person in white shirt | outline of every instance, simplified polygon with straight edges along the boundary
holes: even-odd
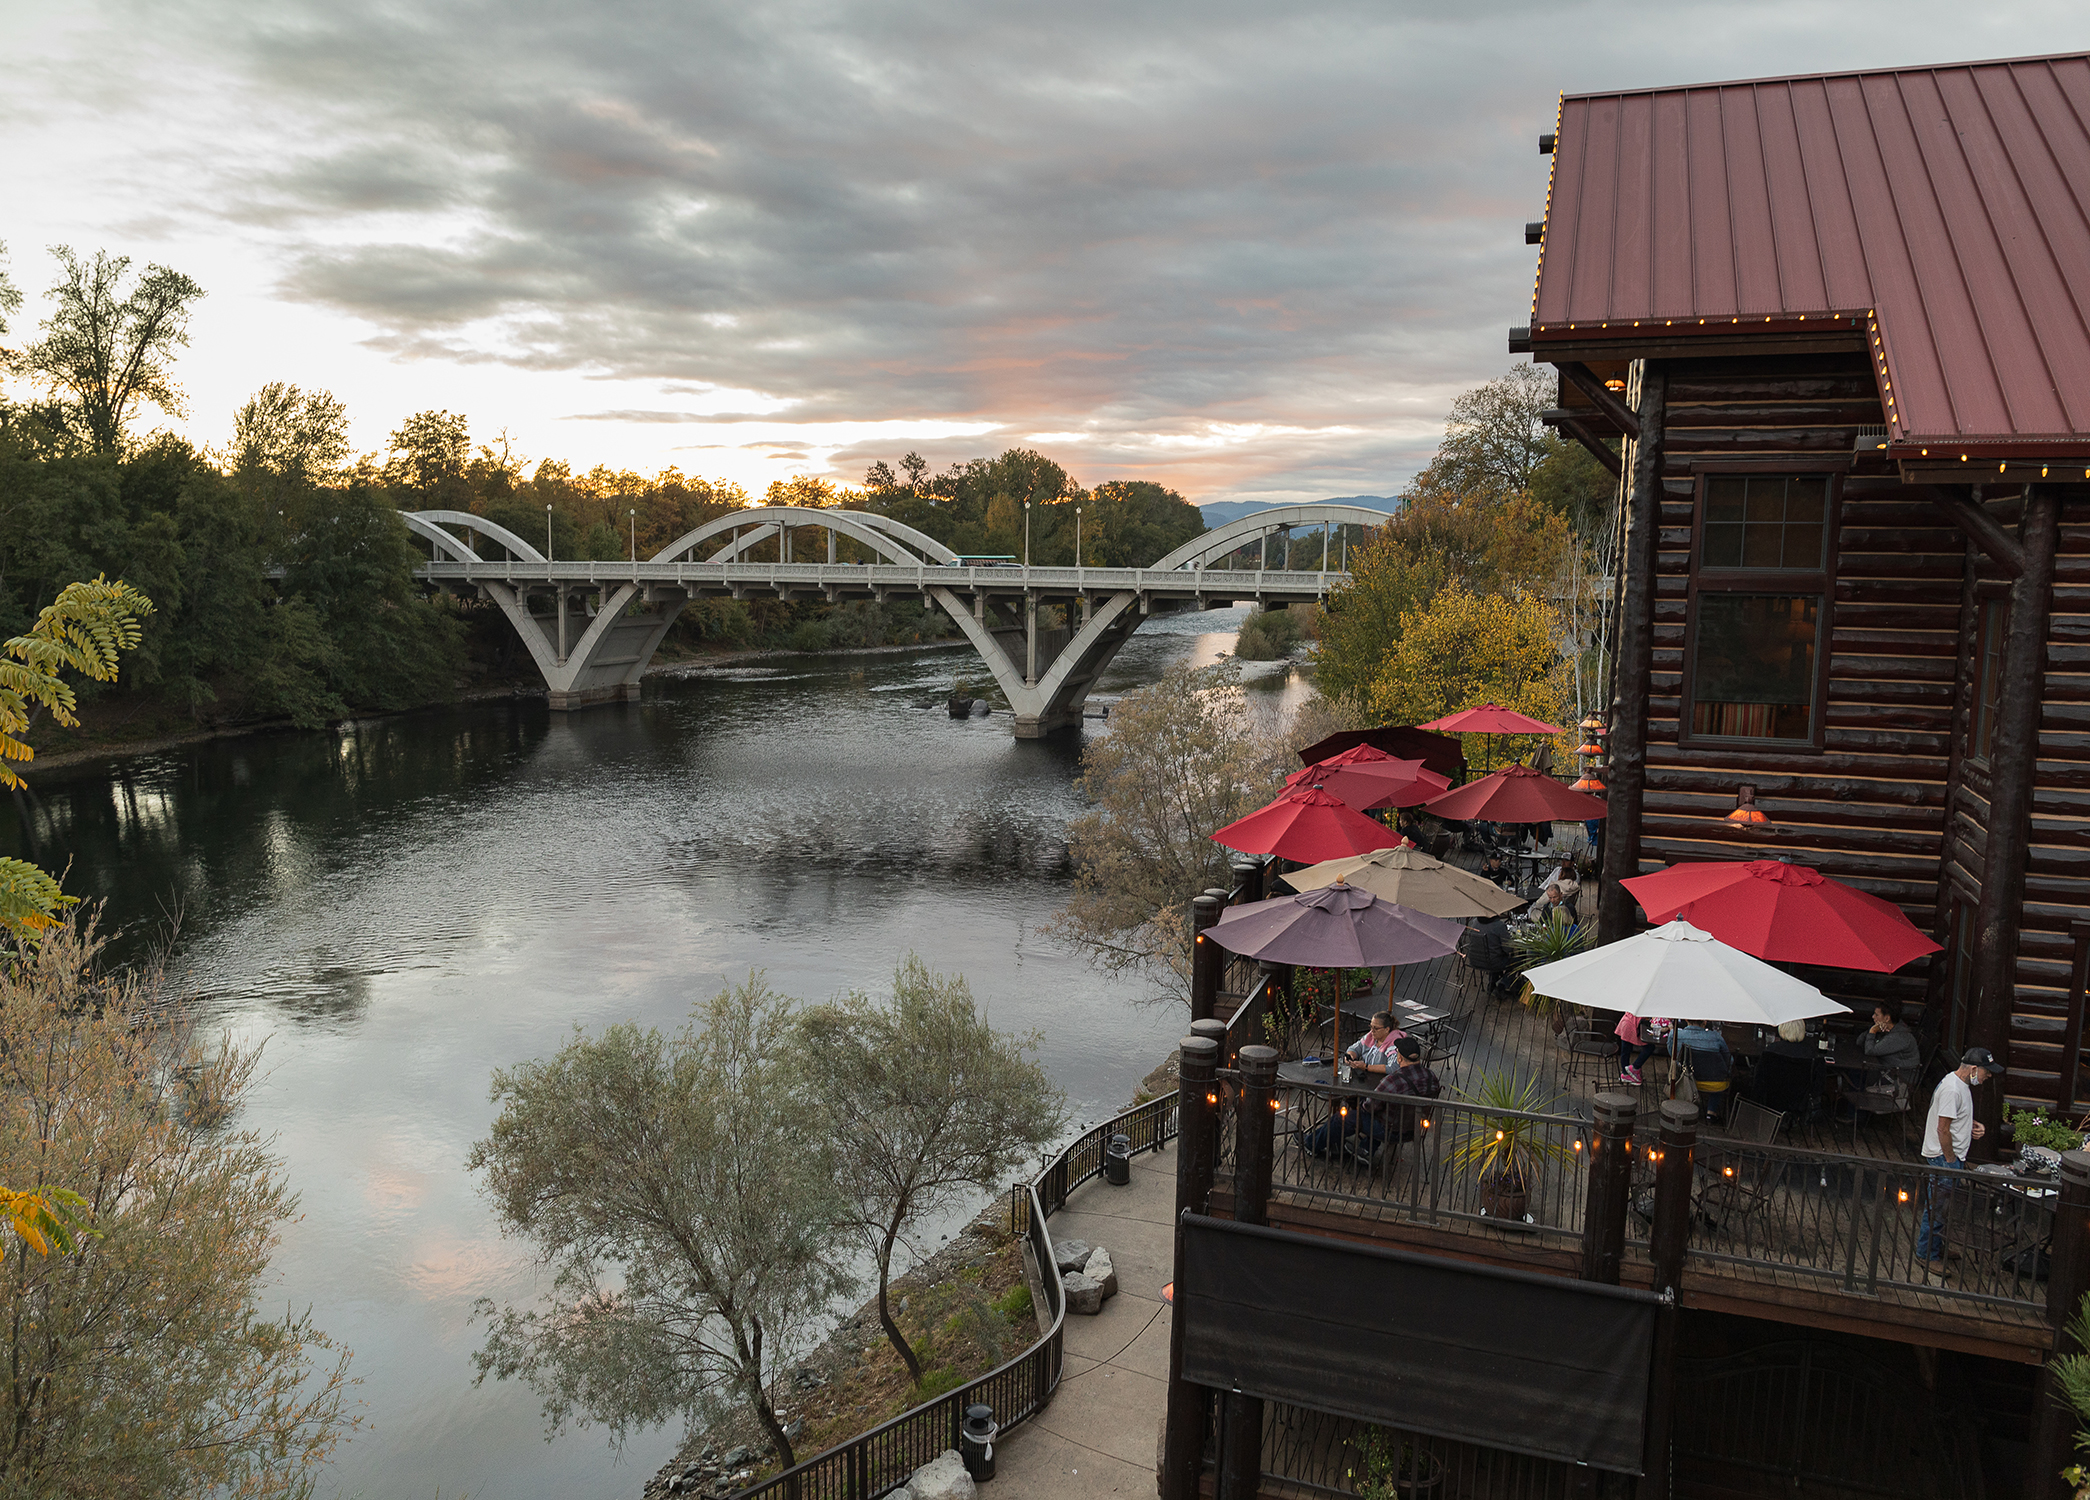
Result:
[[[1939,1081],[1926,1117],[1920,1147],[1926,1165],[1942,1168],[1962,1168],[1973,1143],[1986,1133],[1974,1116],[1972,1089],[2005,1072],[1985,1048],[1971,1047],[1962,1054],[1960,1066]],[[1945,1225],[1954,1179],[1941,1176],[1925,1177],[1924,1206],[1917,1225],[1917,1258],[1935,1272],[1946,1270]]]
[[[1395,1044],[1405,1033],[1394,1026],[1390,1011],[1379,1011],[1370,1018],[1368,1032],[1344,1049],[1353,1064],[1353,1072],[1383,1075],[1394,1065],[1391,1060]]]

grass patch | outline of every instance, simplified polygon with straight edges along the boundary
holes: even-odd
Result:
[[[1031,1315],[1033,1305],[1031,1291],[1027,1285],[1019,1284],[1012,1287],[992,1305],[1013,1324]]]

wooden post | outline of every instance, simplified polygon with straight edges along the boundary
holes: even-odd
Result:
[[[2068,1014],[2060,1063],[2059,1112],[2063,1115],[2074,1114],[2079,1088],[2079,1077],[2086,992],[2090,992],[2090,922],[2078,919],[2070,923],[2073,945]]]
[[[1209,1036],[1192,1035],[1180,1043],[1178,1153],[1174,1279],[1178,1286],[1182,1275],[1182,1218],[1187,1213],[1205,1214],[1216,1170],[1218,1105],[1217,1069],[1220,1045]],[[1179,1310],[1171,1315],[1163,1468],[1160,1485],[1161,1500],[1192,1500],[1199,1493],[1210,1414],[1211,1391],[1186,1380],[1182,1374],[1184,1322]]]
[[[2054,1330],[2054,1350],[2062,1355],[2074,1353],[2063,1331],[2090,1287],[2090,1202],[2090,1151],[2065,1152],[2060,1171],[2061,1184],[2050,1245],[2047,1317]],[[2065,1500],[2071,1491],[2058,1474],[2074,1460],[2076,1415],[2061,1399],[2050,1365],[2043,1365],[2036,1380],[2032,1435],[2024,1494],[2027,1500]]]
[[[1254,1043],[1240,1049],[1241,1092],[1235,1118],[1234,1218],[1241,1223],[1266,1224],[1274,1153],[1275,1084],[1278,1055],[1274,1048]],[[1237,1392],[1227,1392],[1217,1500],[1256,1500],[1260,1483],[1263,1400]]]
[[[1983,879],[1977,911],[1973,980],[1976,995],[1968,1041],[1987,1048],[2001,1066],[2010,1064],[2010,1036],[2043,692],[2043,676],[2058,533],[2060,490],[2057,485],[2027,485],[2019,534],[2025,562],[2024,571],[2011,585],[2008,627],[2001,666],[1998,712],[1991,752],[1989,811]],[[2003,1096],[2001,1088],[1976,1091],[1976,1115],[1994,1140]],[[1975,1151],[1986,1160],[1994,1153],[1986,1142]]]
[[[1281,860],[1275,856],[1270,856],[1263,861],[1261,869],[1261,882],[1259,899],[1271,899],[1279,893],[1277,888],[1281,872]]]
[[[1591,1147],[1581,1279],[1612,1285],[1619,1285],[1633,1161],[1632,1136],[1637,1113],[1637,1098],[1621,1092],[1598,1093],[1595,1100],[1596,1131]]]
[[[1639,874],[1642,795],[1644,791],[1653,619],[1661,514],[1665,411],[1665,376],[1661,365],[1642,360],[1630,367],[1640,436],[1628,445],[1629,479],[1626,490],[1625,580],[1619,615],[1607,755],[1607,804],[1598,910],[1599,944],[1630,936],[1635,902],[1622,881]]]
[[[1205,936],[1205,930],[1217,922],[1224,904],[1208,892],[1193,898],[1191,905],[1193,944],[1191,971],[1191,1016],[1194,1021],[1212,1017],[1216,1011],[1220,975],[1226,960],[1225,951]]]
[[[1700,1113],[1696,1106],[1669,1099],[1662,1104],[1651,1247],[1654,1291],[1673,1300],[1657,1314],[1643,1476],[1638,1487],[1638,1500],[1666,1500],[1670,1492],[1670,1434],[1674,1415],[1679,1310],[1674,1301],[1679,1294],[1689,1237],[1695,1149]]]

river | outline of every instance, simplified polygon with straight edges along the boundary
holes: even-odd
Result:
[[[1143,1003],[1145,986],[1103,976],[1036,930],[1064,900],[1081,735],[1017,743],[1005,715],[956,721],[920,704],[979,663],[966,651],[779,658],[648,684],[643,702],[554,717],[539,698],[485,703],[346,725],[330,732],[239,738],[36,774],[45,856],[72,862],[67,889],[103,901],[133,949],[178,914],[172,972],[209,1023],[264,1046],[264,1070],[243,1119],[272,1138],[303,1204],[274,1262],[267,1303],[311,1304],[318,1325],[352,1349],[365,1430],[342,1447],[320,1493],[378,1497],[635,1498],[680,1431],[653,1431],[614,1453],[598,1430],[544,1439],[535,1396],[520,1384],[472,1385],[474,1299],[532,1300],[540,1281],[523,1243],[503,1239],[462,1163],[490,1123],[489,1072],[621,1019],[673,1030],[697,1000],[759,967],[781,991],[807,1000],[884,984],[907,952],[966,975],[998,1026],[1043,1032],[1042,1057],[1082,1123],[1110,1114],[1182,1032],[1181,1010]],[[1230,651],[1242,610],[1149,620],[1097,687],[1099,702],[1155,677],[1171,663]],[[1255,698],[1271,707],[1298,696],[1297,678]],[[0,852],[25,853],[18,828],[0,837]]]

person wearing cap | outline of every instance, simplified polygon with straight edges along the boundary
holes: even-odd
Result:
[[[1984,1126],[1974,1118],[1972,1089],[2005,1072],[1986,1048],[1970,1047],[1962,1054],[1959,1067],[1939,1080],[1926,1117],[1920,1146],[1925,1164],[1935,1168],[1963,1168],[1972,1143],[1985,1135]],[[1917,1225],[1917,1258],[1932,1270],[1940,1273],[1946,1269],[1945,1225],[1955,1178],[1932,1175],[1924,1179],[1924,1206]]]

